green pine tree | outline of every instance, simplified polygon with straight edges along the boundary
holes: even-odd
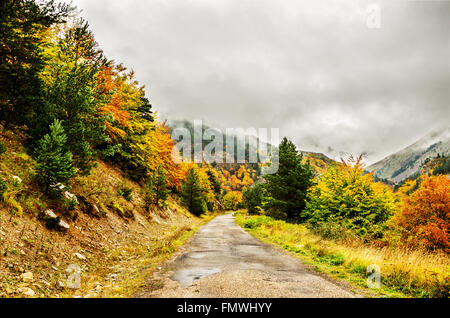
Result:
[[[67,139],[60,121],[56,119],[50,126],[50,133],[45,135],[39,142],[36,159],[37,163],[36,171],[37,171],[36,177],[38,181],[45,185],[47,191],[50,185],[54,184],[66,182],[76,173],[75,169],[72,165],[72,155],[66,148],[66,143]]]
[[[264,196],[264,186],[261,182],[257,182],[247,188],[243,193],[243,200],[245,208],[247,208],[249,214],[256,214],[259,212],[258,207],[262,207],[262,204]]]
[[[194,168],[191,168],[189,171],[186,179],[182,185],[181,192],[181,196],[182,202],[190,212],[196,215],[199,215],[207,211],[207,207],[205,197],[203,193],[203,189],[200,183],[198,174]]]
[[[305,202],[307,191],[313,184],[313,180],[314,174],[313,170],[308,163],[302,164],[303,155],[297,151],[296,146],[285,137],[279,145],[279,170],[274,174],[265,176],[268,198],[263,207],[274,215],[291,220],[300,220],[300,213],[305,207]]]
[[[149,177],[147,184],[148,193],[147,200],[147,204],[154,204],[159,205],[160,201],[164,204],[167,199],[170,192],[167,188],[167,181],[168,177],[163,167],[159,164],[157,171]]]
[[[73,10],[69,5],[53,1],[15,0],[1,0],[0,5],[0,32],[1,36],[0,55],[0,121],[5,121],[5,125],[18,124],[26,124],[29,128],[37,118],[36,110],[43,107],[42,96],[43,83],[39,76],[47,61],[42,53],[44,38],[38,34],[56,24],[62,23]]]
[[[221,192],[221,185],[220,183],[214,174],[211,170],[207,170],[207,172],[208,178],[214,190],[215,196],[219,199]]]
[[[98,80],[97,75],[102,66],[107,64],[106,59],[97,44],[87,22],[81,19],[73,27],[67,30],[59,40],[58,45],[58,59],[49,61],[48,74],[58,79],[46,86],[43,93],[44,103],[43,107],[36,109],[38,121],[32,125],[31,135],[38,138],[42,135],[42,131],[47,129],[48,125],[56,119],[61,120],[67,137],[67,145],[73,155],[73,164],[84,174],[88,174],[98,158],[104,154],[112,155],[112,148],[107,146],[111,138],[105,133],[106,127],[105,123],[109,118],[99,110],[108,102],[106,95],[98,94]]]

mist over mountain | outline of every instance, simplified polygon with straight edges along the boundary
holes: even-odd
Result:
[[[418,140],[414,143],[395,153],[390,155],[366,168],[367,171],[375,171],[374,176],[382,179],[386,179],[395,182],[399,182],[410,176],[419,170],[422,163],[424,163],[426,159],[436,157],[437,155],[444,156],[448,156],[450,153],[450,128],[448,127],[432,131]]]

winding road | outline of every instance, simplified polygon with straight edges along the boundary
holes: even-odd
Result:
[[[360,297],[352,292],[348,286],[330,280],[311,270],[298,259],[275,247],[262,243],[246,232],[234,222],[232,214],[225,214],[217,217],[202,227],[174,258],[168,261],[154,274],[138,297],[247,297],[251,298],[260,297]]]

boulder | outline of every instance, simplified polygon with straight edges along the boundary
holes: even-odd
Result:
[[[51,209],[47,209],[45,212],[45,215],[50,218],[56,219],[57,217],[57,216]]]
[[[62,220],[60,220],[58,224],[58,226],[59,226],[61,230],[66,231],[70,228],[69,224]]]
[[[76,195],[73,194],[68,191],[66,191],[63,193],[65,198],[69,200],[75,201],[77,205],[78,204],[79,204],[78,200],[76,196]]]

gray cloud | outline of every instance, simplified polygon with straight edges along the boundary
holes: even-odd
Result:
[[[338,158],[341,153],[366,153],[368,162],[372,162],[411,143],[438,125],[446,125],[450,117],[450,1],[341,1],[197,0],[143,1],[79,0],[74,2],[89,21],[98,41],[109,58],[117,60],[134,69],[138,80],[146,85],[148,96],[163,118],[203,119],[222,127],[279,127],[281,134],[292,138],[302,150],[320,151]],[[371,2],[381,6],[381,29],[369,29],[366,25],[366,8]]]

